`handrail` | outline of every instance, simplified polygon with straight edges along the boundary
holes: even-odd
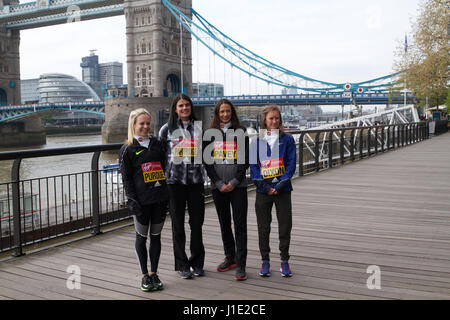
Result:
[[[91,230],[93,235],[101,234],[101,226],[128,218],[130,214],[125,205],[125,199],[122,186],[118,183],[119,175],[116,169],[100,169],[98,162],[102,151],[118,151],[123,143],[100,145],[6,152],[0,153],[0,160],[14,160],[11,170],[11,182],[0,182],[0,187],[8,196],[0,201],[8,201],[8,222],[5,227],[3,217],[0,227],[0,252],[13,249],[15,257],[22,255],[24,246],[52,238],[62,237],[68,233]],[[295,131],[289,133],[295,135],[298,142],[297,177],[369,157],[415,143],[429,138],[429,122],[413,123],[389,125],[379,125],[368,127],[344,127],[328,129]],[[66,174],[62,175],[20,180],[19,172],[22,159],[82,153],[92,153],[91,168],[88,172]],[[25,218],[25,198],[38,194],[36,199],[32,198],[31,203],[38,203],[37,213],[39,216],[37,229],[31,212],[31,222]],[[2,234],[7,227],[10,237],[4,238]],[[116,182],[110,182],[108,190],[108,177],[116,178]],[[47,215],[47,224],[43,225],[43,219],[42,215]],[[32,223],[32,228],[27,227],[26,223]],[[89,206],[86,215],[84,205]],[[68,202],[64,197],[68,191]],[[71,210],[75,211],[73,220]]]

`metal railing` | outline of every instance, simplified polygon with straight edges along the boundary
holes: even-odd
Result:
[[[123,144],[111,144],[82,147],[77,147],[0,153],[0,160],[14,160],[11,170],[11,182],[0,182],[0,213],[1,217],[0,232],[0,252],[13,249],[15,257],[23,254],[23,246],[32,244],[81,231],[92,230],[93,234],[100,234],[100,226],[125,219],[129,216],[128,210],[125,206],[125,198],[118,171],[113,169],[99,169],[99,156],[104,151],[118,151]],[[29,179],[20,179],[20,167],[22,159],[76,154],[93,152],[90,171]]]
[[[330,168],[387,151],[395,149],[421,141],[428,138],[428,124],[424,122],[389,125],[382,125],[362,127],[350,127],[292,132],[292,134],[298,134],[298,171],[299,176],[318,171]]]
[[[103,151],[118,151],[123,144],[109,144],[92,146],[0,153],[0,160],[14,160],[11,170],[11,182],[0,182],[0,212],[1,216],[0,235],[0,252],[14,250],[13,256],[23,255],[23,247],[33,244],[83,231],[92,231],[93,235],[101,233],[101,226],[125,220],[131,216],[126,205],[126,199],[117,166],[99,168],[99,158]],[[298,148],[296,177],[331,168],[421,141],[428,138],[428,124],[423,122],[397,125],[383,125],[368,127],[351,127],[334,129],[288,132],[294,136]],[[90,171],[29,179],[20,179],[20,166],[22,159],[76,154],[92,153]],[[207,201],[210,201],[210,179],[205,182]],[[247,172],[247,179],[251,187],[251,176]]]

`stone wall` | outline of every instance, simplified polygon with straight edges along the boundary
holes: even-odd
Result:
[[[128,121],[130,112],[139,108],[144,108],[150,112],[152,118],[151,127],[151,132],[156,136],[158,133],[160,128],[156,122],[158,110],[166,110],[168,111],[171,105],[172,99],[168,98],[155,98],[143,97],[141,98],[119,98],[107,99],[105,102],[105,122],[102,127],[102,142],[106,144],[123,142],[127,139]]]

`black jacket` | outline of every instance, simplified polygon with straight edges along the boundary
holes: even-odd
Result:
[[[220,188],[225,184],[231,183],[234,187],[247,187],[246,171],[249,167],[249,138],[244,127],[242,127],[244,134],[244,144],[240,149],[238,145],[234,157],[235,159],[231,159],[227,156],[224,155],[223,158],[227,158],[225,163],[205,164],[205,168],[209,177],[211,180],[211,189]],[[244,156],[245,158],[245,163],[238,164],[237,158]],[[211,144],[215,143],[214,136],[209,143],[204,141],[204,148]],[[222,130],[218,129],[222,134],[222,141],[226,141],[226,134]],[[214,148],[211,146],[212,151],[211,156],[214,160]],[[237,137],[230,141],[237,143]],[[236,128],[230,127],[229,129],[237,130]]]
[[[150,141],[148,149],[142,146],[134,139],[132,145],[124,144],[119,153],[120,174],[121,173],[125,191],[128,201],[128,205],[133,215],[142,213],[142,206],[160,202],[168,201],[168,191],[164,174],[166,162],[164,145],[159,142],[156,138],[150,136]]]

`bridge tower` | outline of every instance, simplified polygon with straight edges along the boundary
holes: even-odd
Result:
[[[192,94],[192,67],[191,34],[184,29],[180,38],[180,23],[159,0],[124,0],[124,11],[126,19],[128,88],[130,97],[172,97],[178,93],[183,92],[187,94]],[[173,4],[188,17],[192,17],[191,10],[192,0],[172,0]]]
[[[0,106],[5,105],[21,105],[20,78],[20,55],[19,51],[20,39],[20,30],[6,30],[2,24],[0,24]],[[0,0],[0,11],[3,10],[3,7],[9,5],[18,4],[20,0]]]

